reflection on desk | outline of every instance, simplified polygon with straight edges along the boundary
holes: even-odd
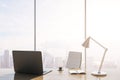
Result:
[[[14,80],[29,80],[34,78],[38,76],[38,75],[26,74],[18,74],[18,73],[14,75]]]
[[[16,73],[15,74],[13,73],[13,74],[7,74],[0,77],[0,80],[30,80],[32,79],[39,76],[38,75],[32,75],[32,74],[20,74],[20,73]],[[41,78],[42,78],[42,77]],[[42,79],[43,80],[43,79]]]
[[[91,75],[91,71],[92,73],[93,69],[87,71],[87,74],[70,74],[68,70],[66,69],[62,70],[64,71],[53,70],[52,72],[42,76],[33,75],[29,74],[15,74],[14,76],[14,71],[12,70],[7,70],[9,69],[5,70],[7,69],[1,70],[0,71],[0,80],[118,80],[120,79],[119,77],[120,71],[120,67],[119,69],[115,68],[110,68],[112,69],[107,68],[109,69],[103,70],[107,72],[107,76],[103,77],[96,77]]]

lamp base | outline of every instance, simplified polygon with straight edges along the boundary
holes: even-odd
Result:
[[[106,76],[108,74],[105,72],[99,72],[98,71],[90,73],[94,76]]]

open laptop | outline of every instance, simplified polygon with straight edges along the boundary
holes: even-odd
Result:
[[[13,54],[13,60],[15,73],[21,73],[30,74],[41,75],[46,74],[52,71],[53,70],[45,70],[43,71],[42,55],[43,54],[39,51],[14,51],[12,52]]]

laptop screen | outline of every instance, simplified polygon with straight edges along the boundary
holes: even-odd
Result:
[[[31,74],[42,75],[43,73],[43,68],[42,57],[42,53],[39,51],[13,51],[13,57],[14,69],[16,73],[24,73]]]

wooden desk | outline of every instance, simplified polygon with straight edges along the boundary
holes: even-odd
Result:
[[[31,80],[119,80],[120,78],[120,69],[116,69],[112,68],[114,69],[110,69],[104,70],[107,72],[107,76],[98,77],[94,76],[91,75],[91,71],[89,72],[88,70],[87,74],[71,74],[67,71],[69,70],[65,70],[61,72],[60,72],[56,70],[46,75],[37,77]]]
[[[103,70],[107,72],[107,76],[103,77],[98,77],[92,76],[90,72],[91,72],[91,69],[89,73],[89,70],[86,75],[78,74],[69,74],[67,69],[64,69],[64,70],[60,72],[56,70],[54,70],[51,72],[47,74],[42,76],[28,75],[19,75],[15,76],[17,75],[14,76],[14,71],[10,69],[1,69],[0,72],[0,80],[119,80],[120,78],[120,68],[113,68],[109,69],[109,68],[105,70]],[[12,79],[11,77],[12,74]]]

